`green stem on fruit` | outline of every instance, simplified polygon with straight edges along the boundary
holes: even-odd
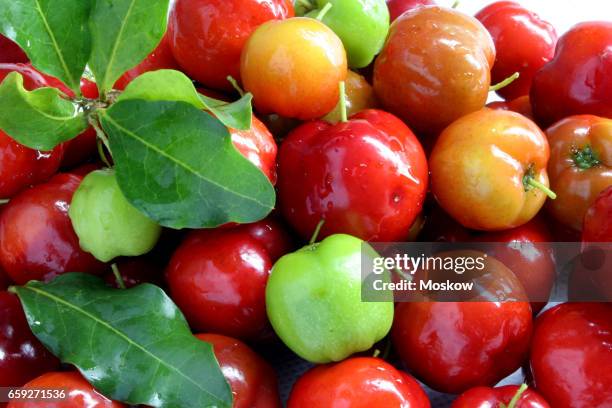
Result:
[[[347,122],[348,120],[347,114],[346,99],[346,92],[345,83],[346,82],[342,81],[339,84],[339,96],[340,108],[341,122]]]
[[[533,188],[536,188],[540,190],[546,194],[550,199],[555,200],[557,197],[556,193],[549,188],[549,187],[538,181],[532,176],[525,176],[523,183]]]
[[[0,199],[0,205],[1,205],[9,203],[10,199]]]
[[[230,83],[234,89],[238,92],[241,97],[243,97],[245,94],[244,90],[240,87],[237,81],[230,75],[229,74],[226,78]]]
[[[316,17],[317,20],[322,21],[322,20],[330,9],[333,7],[332,3],[326,3],[324,7],[321,10]]]
[[[115,278],[116,282],[120,289],[126,289],[125,283],[122,276],[121,276],[120,272],[116,263],[112,263],[111,266],[112,271]]]
[[[382,352],[378,349],[375,349],[372,356],[374,357],[372,358],[378,358],[378,357],[381,353]]]
[[[519,72],[515,72],[515,73],[496,84],[489,87],[489,92],[494,92],[499,90],[509,85],[521,76]]]
[[[599,156],[592,148],[588,143],[586,146],[581,149],[574,147],[572,150],[572,159],[577,167],[581,170],[586,170],[595,167],[599,166],[601,163]]]
[[[455,0],[451,7],[453,9],[457,9],[460,4],[460,0],[456,0],[456,2]]]
[[[317,240],[319,234],[325,222],[324,218],[323,220],[322,218],[317,225],[313,234],[309,242],[309,246],[310,245],[314,244]]]
[[[528,388],[527,384],[522,384],[515,394],[512,399],[509,403],[507,407],[508,408],[515,408],[517,405],[522,395]]]

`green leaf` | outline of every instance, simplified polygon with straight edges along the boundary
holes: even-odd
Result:
[[[174,70],[160,70],[145,73],[133,80],[116,101],[139,99],[151,101],[180,101],[188,103],[200,109],[208,110],[216,116],[222,123],[231,128],[243,130],[250,129],[252,122],[252,96],[250,92],[234,103],[229,103],[199,94],[190,79],[184,73]]]
[[[92,1],[88,0],[0,0],[0,32],[18,43],[28,56],[36,68],[43,72],[58,78],[71,88],[75,93],[80,94],[79,83],[90,54],[91,44],[88,20]]]
[[[23,87],[23,77],[18,72],[11,72],[0,85],[0,128],[19,143],[31,148],[46,151],[51,150],[59,144],[75,137],[87,128],[87,121],[83,113],[79,113],[75,105],[70,101],[63,98],[61,92],[55,88],[40,88],[30,92]]]
[[[252,94],[247,93],[238,100],[232,103],[224,103],[221,101],[203,95],[199,95],[202,102],[206,105],[206,109],[213,113],[222,123],[231,128],[242,130],[247,130],[251,128],[252,122]]]
[[[198,408],[211,406],[232,407],[232,394],[215,358],[210,344],[203,342],[193,336],[184,317],[176,306],[158,286],[144,284],[128,290],[120,290],[107,287],[101,279],[87,274],[69,273],[60,276],[49,283],[33,281],[22,287],[11,288],[21,299],[29,325],[34,333],[46,347],[64,362],[75,365],[95,388],[110,398],[132,404],[143,404],[155,407]]]
[[[117,101],[140,99],[150,101],[180,101],[188,103],[199,109],[204,109],[205,105],[201,100],[191,80],[184,73],[174,70],[164,69],[156,71],[147,72],[139,76],[129,83],[125,90],[120,95],[117,99]]]
[[[92,47],[92,53],[89,66],[94,74],[101,92],[109,91],[123,73],[139,64],[152,52],[159,43],[166,30],[167,16],[169,0],[96,0],[91,15]]]
[[[274,188],[264,174],[236,150],[226,127],[212,116],[185,102],[163,101],[124,100],[115,104],[100,115],[102,125],[109,138],[117,173],[118,182],[126,198],[149,217],[164,226],[176,229],[214,227],[230,222],[247,223],[262,219],[273,209],[275,200]]]

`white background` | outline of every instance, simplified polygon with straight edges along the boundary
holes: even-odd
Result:
[[[560,35],[578,22],[593,20],[612,20],[612,0],[514,0],[528,9],[533,11],[540,15],[540,17],[554,25]],[[461,0],[458,9],[466,13],[473,15],[488,4],[493,3],[495,0]],[[452,5],[453,0],[436,0],[441,5],[448,6]]]

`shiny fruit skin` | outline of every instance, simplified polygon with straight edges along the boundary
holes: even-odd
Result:
[[[462,394],[452,403],[451,408],[497,408],[503,405],[507,407],[519,389],[519,385],[509,385],[495,388],[483,387],[477,387],[469,390]],[[544,398],[532,389],[528,388],[521,395],[516,403],[515,408],[551,408]]]
[[[22,49],[14,42],[8,38],[0,34],[0,63],[25,63],[29,61],[28,57]]]
[[[490,70],[495,58],[495,49],[490,35],[477,19],[455,10],[433,6],[417,8],[402,15],[392,24],[386,44],[375,63],[373,83],[376,94],[382,106],[404,120],[418,135],[435,136],[448,125],[460,117],[484,107],[488,96],[490,83]]]
[[[528,302],[438,302],[424,303],[414,302],[397,304],[392,334],[393,343],[406,367],[425,383],[438,391],[450,393],[460,393],[476,386],[492,386],[519,368],[527,357],[532,329],[532,313]]]
[[[114,84],[114,88],[120,90],[124,90],[127,85],[133,80],[144,73],[164,69],[181,70],[178,64],[175,60],[170,45],[168,34],[166,34],[155,49],[140,64],[124,73]]]
[[[430,156],[431,189],[441,207],[455,219],[468,228],[487,231],[501,230],[518,227],[532,219],[544,204],[546,196],[540,189],[532,188],[527,191],[522,179],[531,169],[535,180],[548,186],[546,168],[549,157],[549,146],[545,135],[532,121],[516,113],[485,108],[459,119],[441,133]]]
[[[80,271],[78,272],[99,273],[104,271],[105,266],[79,247],[78,239],[72,227],[68,214],[71,199],[83,178],[73,174],[58,174],[49,181],[26,190],[14,197],[0,212],[0,264],[15,283],[22,285],[31,280],[49,280],[62,273]]]
[[[398,17],[404,13],[404,12],[412,10],[420,6],[425,6],[436,5],[435,1],[431,0],[386,0],[387,5],[389,9],[391,22],[395,21]]]
[[[554,58],[535,75],[530,93],[535,116],[539,123],[546,126],[571,115],[589,114],[612,118],[612,54],[609,50],[612,45],[612,21],[596,21],[577,24],[559,39]]]
[[[231,228],[222,228],[211,230],[197,230],[190,233],[172,256],[166,274],[171,296],[185,315],[192,328],[198,331],[214,332],[248,340],[265,340],[270,337],[271,331],[265,308],[265,289],[272,266],[276,259],[291,249],[290,240],[280,224],[276,220],[268,219],[252,224],[246,224]]]
[[[237,150],[263,172],[268,178],[272,184],[275,184],[277,179],[276,160],[278,149],[274,137],[265,125],[253,115],[251,128],[248,130],[229,129],[232,141]]]
[[[587,211],[584,220],[582,235],[582,242],[612,242],[612,185],[600,193],[594,202]]]
[[[39,341],[30,330],[20,302],[17,296],[5,291],[0,291],[0,354],[2,358],[0,362],[0,387],[20,387],[34,378],[44,373],[58,368],[60,363]]]
[[[351,116],[363,110],[376,108],[378,104],[376,100],[372,86],[367,81],[363,76],[353,71],[348,71],[348,75],[345,82],[345,104],[347,116]],[[322,118],[322,119],[331,123],[336,123],[341,121],[341,105],[339,101],[334,109]]]
[[[44,152],[32,149],[20,144],[11,138],[7,134],[0,130],[0,198],[10,198],[28,186],[46,181],[56,173],[61,163],[64,152],[64,146],[60,145],[50,152]]]
[[[318,19],[319,14],[327,4],[332,5],[320,20],[334,31],[342,41],[347,54],[348,66],[354,69],[359,69],[369,66],[382,48],[389,30],[389,11],[384,0],[315,0],[316,8],[305,16]]]
[[[303,120],[316,119],[330,112],[338,102],[339,94],[339,83],[347,78],[347,63],[346,54],[341,41],[333,31],[318,20],[302,17],[278,21],[270,21],[262,25],[252,34],[242,52],[240,73],[245,90],[253,94],[255,107],[262,114],[276,113],[281,116]]]
[[[550,244],[553,239],[544,221],[537,217],[522,226],[509,230],[487,233],[478,236],[474,241],[486,243],[499,243],[486,252],[503,263],[515,274],[522,284],[531,303],[532,310],[535,315],[546,305],[556,278],[556,268],[554,252]]]
[[[291,0],[177,0],[172,7],[169,19],[168,32],[169,44],[175,59],[189,76],[206,86],[215,89],[232,91],[232,86],[227,79],[228,74],[240,82],[240,57],[247,40],[259,25],[271,20],[281,20],[295,15]]]
[[[302,358],[315,363],[325,363],[342,360],[353,354],[367,350],[387,335],[393,321],[393,304],[389,302],[362,302],[360,265],[364,241],[346,234],[335,234],[318,243],[308,245],[292,253],[286,254],[275,263],[266,288],[266,303],[267,313],[275,332],[290,349]]]
[[[66,399],[54,401],[26,400],[9,402],[8,408],[128,408],[124,404],[110,400],[98,392],[77,372],[49,372],[31,381],[24,386],[25,389],[65,389],[67,397]]]
[[[336,233],[346,233],[365,240],[378,241],[390,241],[406,239],[415,218],[421,210],[427,189],[428,175],[426,159],[422,147],[412,132],[397,117],[379,110],[366,110],[352,116],[348,122],[332,125],[323,121],[315,121],[307,123],[294,130],[281,145],[279,156],[279,204],[284,216],[304,239],[309,239],[320,220],[325,219],[320,238]]]
[[[549,23],[543,20],[535,13],[512,1],[498,1],[489,5],[476,14],[476,18],[486,27],[493,39],[496,51],[496,59],[492,69],[491,76],[492,83],[499,83],[516,72],[520,74],[519,78],[507,86],[497,91],[498,95],[509,100],[529,94],[533,78],[537,71],[553,58],[557,39],[556,29]]]
[[[69,210],[69,214],[74,230],[79,238],[80,247],[102,262],[108,262],[119,256],[139,256],[149,252],[156,245],[161,233],[161,226],[134,207],[125,197],[120,189],[114,169],[102,169],[91,172],[85,176],[73,196]]]
[[[278,390],[278,382],[276,374],[273,368],[250,348],[241,341],[228,337],[216,334],[199,334],[195,336],[203,341],[210,343],[223,373],[230,384],[234,398],[233,408],[282,408]]]
[[[491,102],[485,106],[492,109],[507,110],[522,114],[524,116],[534,121],[533,113],[530,101],[529,95],[524,95],[514,99],[507,101],[499,101]]]
[[[288,403],[288,408],[310,408],[315,407],[338,408],[346,407],[357,408],[395,408],[399,407],[410,408],[430,408],[430,403],[427,395],[418,383],[409,375],[401,372],[383,360],[377,358],[363,357],[353,357],[338,363],[319,366],[313,368],[299,378],[293,387]]]
[[[531,368],[536,388],[549,402],[554,408],[608,408],[612,399],[612,351],[609,346],[612,342],[612,305],[604,303],[564,303],[553,308],[540,315],[536,321],[531,353]]]
[[[548,169],[551,187],[558,195],[558,199],[548,203],[548,210],[555,219],[565,225],[577,231],[581,231],[585,214],[588,208],[594,201],[600,192],[612,184],[612,120],[590,115],[580,115],[566,118],[558,122],[546,130],[551,153]],[[587,147],[592,151],[596,162],[580,162],[574,154],[578,151],[583,151]]]

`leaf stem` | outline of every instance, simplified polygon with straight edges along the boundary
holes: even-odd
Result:
[[[6,198],[8,199],[0,199],[0,205],[1,205],[9,203],[10,199]]]
[[[238,92],[241,97],[243,97],[245,94],[244,90],[240,87],[237,81],[230,75],[229,74],[226,78],[230,83],[234,89]]]
[[[489,87],[489,92],[494,92],[499,90],[509,85],[521,76],[519,72],[515,72],[510,76],[498,83]]]
[[[451,7],[453,9],[457,9],[460,4],[460,0],[455,0]]]
[[[330,9],[333,7],[332,3],[326,3],[324,7],[321,10],[316,17],[316,20],[322,21],[322,20]]]
[[[347,114],[346,99],[346,92],[345,83],[346,82],[342,81],[339,84],[339,96],[340,108],[341,122],[347,122],[348,120]]]
[[[116,263],[111,264],[111,266],[116,282],[120,289],[126,289],[125,283],[122,276],[121,276],[120,272]]]
[[[313,234],[309,242],[310,245],[314,244],[317,240],[319,234],[325,222],[324,218],[323,220],[322,218],[317,225]]]

